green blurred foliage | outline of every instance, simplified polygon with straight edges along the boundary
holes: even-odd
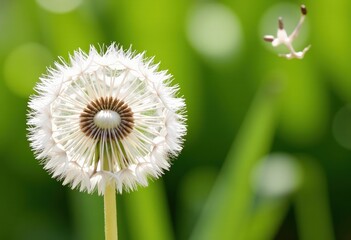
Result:
[[[242,224],[240,239],[301,239],[308,239],[318,226],[327,226],[330,240],[335,233],[335,239],[350,239],[351,209],[349,202],[351,195],[351,152],[338,143],[339,135],[332,132],[334,117],[342,107],[351,102],[351,75],[348,58],[351,50],[349,30],[351,2],[347,0],[326,1],[304,1],[309,11],[307,18],[308,36],[303,44],[312,46],[305,59],[288,61],[278,57],[268,44],[263,42],[260,28],[263,16],[281,0],[251,1],[227,0],[220,1],[154,0],[85,0],[75,9],[66,13],[51,12],[43,8],[34,0],[0,0],[0,108],[0,148],[2,159],[0,210],[0,239],[102,239],[103,231],[102,198],[71,190],[50,177],[35,160],[26,138],[26,119],[28,98],[40,76],[60,55],[65,58],[77,48],[88,50],[90,44],[101,46],[115,42],[126,48],[132,47],[139,52],[146,50],[146,55],[161,62],[160,69],[169,69],[187,102],[188,132],[184,150],[164,177],[145,189],[117,197],[120,239],[189,239],[200,220],[204,206],[224,213],[235,215],[231,210],[237,208],[246,214],[244,220],[234,216],[234,222]],[[193,11],[210,2],[221,4],[230,10],[238,20],[241,41],[232,58],[212,59],[204,54],[187,39],[187,29]],[[267,152],[282,151],[292,154],[304,153],[317,161],[306,160],[304,174],[311,177],[304,179],[301,190],[287,197],[260,202],[250,187],[250,175],[255,163]],[[259,107],[264,101],[251,105],[260,86],[268,86],[265,91],[279,92],[274,101],[274,119],[270,119],[272,109],[263,110]],[[234,183],[219,191],[217,199],[211,197],[213,186],[227,180]],[[214,219],[218,226],[207,230],[216,235],[222,225],[219,219]],[[321,225],[307,225],[314,219],[320,219]],[[291,0],[290,3],[298,9],[300,2]],[[277,18],[271,17],[271,23],[275,25]],[[226,227],[230,230],[232,222],[226,222]],[[314,201],[321,203],[310,209]],[[250,116],[245,118],[251,106]]]

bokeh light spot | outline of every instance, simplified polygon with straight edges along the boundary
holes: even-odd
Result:
[[[187,36],[192,46],[200,53],[206,57],[213,59],[225,59],[233,56],[237,54],[242,41],[242,33],[241,26],[238,19],[231,9],[221,4],[214,3],[197,6],[190,12],[187,25]]]
[[[82,0],[36,0],[37,3],[44,9],[51,12],[56,13],[66,13],[74,10],[84,1]]]
[[[4,72],[5,82],[10,90],[14,93],[19,96],[26,97],[32,93],[33,93],[33,88],[41,75],[46,72],[46,66],[52,62],[53,58],[48,49],[40,44],[34,43],[28,43],[18,47],[9,54],[5,61],[4,66]]]
[[[301,171],[300,167],[295,159],[291,156],[287,154],[281,153],[273,153],[262,160],[254,169],[252,177],[252,182],[253,188],[259,195],[267,197],[278,197],[285,196],[295,191],[300,184],[301,176]]]
[[[332,128],[334,137],[338,143],[342,146],[347,149],[351,149],[351,105],[347,105],[340,109],[335,116],[334,119]]]

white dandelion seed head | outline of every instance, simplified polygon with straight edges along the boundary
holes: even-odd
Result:
[[[69,57],[70,61],[66,63],[62,58],[56,63],[54,68],[48,69],[47,75],[40,78],[40,82],[35,87],[37,94],[31,97],[29,102],[28,127],[30,144],[37,158],[51,174],[55,178],[62,180],[63,184],[91,193],[97,190],[99,194],[104,194],[106,185],[113,183],[119,193],[135,189],[138,185],[147,186],[149,178],[159,178],[170,166],[170,160],[182,150],[183,138],[186,133],[185,103],[183,98],[177,97],[178,91],[178,86],[171,86],[171,75],[164,71],[158,71],[158,65],[154,65],[150,59],[145,59],[144,54],[134,54],[131,49],[125,51],[112,43],[104,52],[97,51],[94,47],[90,48],[89,55],[79,50]]]

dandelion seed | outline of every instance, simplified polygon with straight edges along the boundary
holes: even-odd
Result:
[[[112,182],[120,193],[135,189],[138,185],[147,186],[149,178],[157,178],[170,167],[170,159],[174,156],[178,155],[182,148],[183,138],[186,133],[185,118],[185,106],[184,99],[177,97],[179,87],[170,85],[172,77],[165,71],[157,71],[159,65],[154,65],[151,60],[145,59],[144,54],[134,54],[131,50],[125,51],[113,44],[104,52],[100,53],[92,46],[88,54],[80,50],[75,51],[68,64],[62,59],[56,63],[54,68],[50,68],[47,75],[42,77],[36,87],[37,95],[32,96],[29,102],[29,109],[28,119],[30,144],[36,155],[53,177],[61,179],[63,183],[90,193],[97,189],[100,194],[104,194],[106,186]]]
[[[267,35],[263,38],[266,42],[270,42],[274,48],[282,44],[286,46],[288,48],[289,52],[290,53],[285,54],[281,54],[278,56],[284,57],[288,59],[299,58],[297,59],[302,59],[307,51],[309,50],[310,46],[310,45],[303,49],[302,51],[296,52],[292,44],[294,40],[298,35],[299,33],[306,16],[307,12],[305,5],[301,5],[300,9],[301,13],[301,16],[297,26],[295,28],[293,32],[289,35],[287,33],[284,27],[283,19],[280,17],[278,20],[278,24],[277,37],[275,37],[271,35]]]

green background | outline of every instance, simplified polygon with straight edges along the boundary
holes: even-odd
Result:
[[[26,138],[27,102],[39,77],[61,56],[66,59],[76,49],[88,50],[91,43],[97,47],[115,42],[127,49],[131,47],[138,52],[146,51],[146,55],[160,62],[160,69],[169,69],[187,102],[188,128],[184,149],[171,168],[160,180],[152,182],[148,188],[117,196],[120,239],[351,239],[351,105],[350,29],[351,19],[351,2],[347,0],[326,1],[305,1],[308,11],[307,19],[295,47],[299,50],[311,43],[311,48],[303,60],[288,60],[277,57],[278,52],[262,40],[263,34],[276,34],[278,12],[284,17],[289,33],[299,19],[299,1],[247,0],[200,1],[180,0],[91,0],[73,1],[80,5],[68,12],[57,12],[67,1],[45,1],[60,4],[51,11],[43,7],[40,0],[0,0],[0,145],[1,161],[0,186],[0,239],[103,239],[103,197],[74,191],[51,178],[34,158]],[[287,153],[298,167],[295,187],[286,193],[266,196],[252,187],[252,174],[258,161],[268,153]],[[286,179],[285,175],[277,174],[276,183]],[[266,181],[267,175],[258,181]]]

